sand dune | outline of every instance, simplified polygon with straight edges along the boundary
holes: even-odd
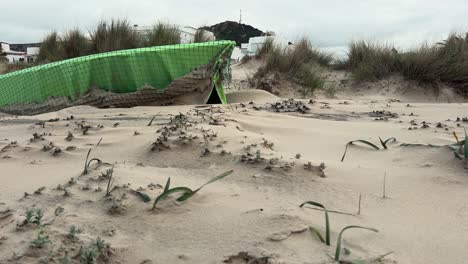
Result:
[[[400,143],[413,143],[442,145],[454,142],[452,130],[462,137],[464,123],[455,119],[466,116],[467,104],[402,103],[385,100],[349,100],[285,101],[272,108],[266,101],[275,101],[274,96],[256,91],[230,95],[241,103],[222,106],[137,107],[129,109],[98,109],[82,106],[31,117],[0,116],[0,182],[0,263],[37,263],[38,259],[55,263],[65,256],[73,263],[80,263],[80,248],[87,251],[98,236],[111,246],[103,248],[98,263],[255,263],[332,263],[338,232],[347,225],[359,225],[379,229],[378,234],[360,229],[345,232],[344,245],[352,254],[341,256],[348,260],[359,259],[379,263],[465,263],[468,231],[464,226],[468,219],[468,178],[463,162],[456,159],[449,148],[405,147]],[[180,203],[170,197],[151,211],[152,204],[170,176],[172,186],[185,186],[195,189],[213,177],[232,169],[232,174],[207,186],[188,200]],[[309,225],[324,233],[324,212],[298,207],[301,203],[308,200],[319,202],[334,210],[348,214],[330,213],[332,246],[328,247],[306,230]],[[344,162],[340,162],[346,142],[362,138],[378,143],[379,138],[396,137],[397,142],[389,144],[389,149],[377,151],[365,147],[351,146]],[[27,208],[43,209],[42,227],[32,223],[22,225]],[[84,160],[89,149],[93,149],[90,157],[102,159],[104,164],[83,176]],[[109,197],[105,197],[107,182],[105,174],[111,167],[117,188]],[[42,249],[30,247],[41,229],[50,238]],[[136,190],[144,192],[153,199],[149,204],[143,202]],[[83,231],[72,238],[67,234],[73,225]],[[374,111],[388,111],[399,116],[384,112],[382,117],[375,117]],[[382,198],[384,174],[386,177],[386,198]],[[362,198],[361,213],[357,215],[360,194]],[[395,252],[382,259],[374,260],[387,252]],[[156,143],[158,138],[163,138],[164,130],[168,140]],[[429,127],[421,129],[424,120]],[[68,131],[74,135],[67,141]]]

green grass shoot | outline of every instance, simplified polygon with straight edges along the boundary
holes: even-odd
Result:
[[[354,144],[357,143],[361,143],[371,147],[376,150],[380,150],[380,148],[376,145],[368,141],[364,140],[355,140],[347,143],[345,149],[344,153],[342,157],[341,162],[345,161],[344,160],[349,146]],[[387,144],[391,142],[396,141],[396,137],[395,139],[394,137],[386,139],[385,141],[383,140],[379,137],[380,142],[382,146],[384,149],[388,149],[388,148]]]
[[[306,201],[299,206],[302,207],[307,204],[310,205],[322,208],[324,210],[325,214],[325,225],[326,229],[325,236],[325,241],[326,245],[330,246],[330,225],[329,220],[328,211],[326,208],[326,207],[319,203],[312,201]],[[318,235],[319,239],[323,242],[324,240],[323,238],[318,231],[311,227],[310,230],[312,232]]]
[[[339,234],[337,241],[335,256],[335,261],[340,261],[341,248],[342,240],[342,236],[344,232],[345,231],[352,228],[356,228],[363,229],[375,232],[378,232],[378,230],[373,228],[369,228],[360,226],[347,226],[343,228]]]
[[[187,187],[180,187],[170,188],[170,179],[169,177],[167,181],[163,192],[154,201],[152,209],[154,210],[159,202],[161,201],[170,195],[176,193],[182,193],[182,197],[181,195],[177,200],[177,201],[181,202],[186,200],[191,197],[205,186],[216,181],[221,179],[229,175],[234,171],[232,170],[231,170],[224,173],[213,178],[206,183],[202,185],[202,186],[195,190],[193,190]]]
[[[467,160],[468,160],[468,135],[466,130],[465,128],[465,133],[464,148],[464,159]]]
[[[151,201],[151,197],[145,193],[144,193],[140,191],[132,190],[133,192],[143,200],[143,202],[147,203]]]
[[[92,149],[89,149],[89,150],[86,157],[84,167],[83,175],[85,175],[89,173],[90,167],[93,161],[95,161],[97,163],[96,168],[98,168],[102,163],[102,161],[100,159],[96,158],[94,158],[88,161],[90,153],[91,153]]]

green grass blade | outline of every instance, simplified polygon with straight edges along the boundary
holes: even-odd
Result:
[[[170,178],[171,180],[170,176],[167,181],[163,192],[165,192],[169,191],[170,185]]]
[[[384,149],[388,149],[385,142],[379,137],[380,142]]]
[[[368,141],[364,140],[354,140],[356,141],[351,141],[346,144],[345,150],[341,160],[341,162],[343,162],[348,149],[349,145],[353,145],[355,143],[362,143],[367,145],[375,149],[375,150],[379,150],[380,148],[372,143]]]
[[[144,193],[139,191],[135,191],[136,195],[137,193],[138,195],[143,201],[143,202],[147,203],[151,201],[151,200],[150,196]]]
[[[205,186],[209,184],[219,180],[229,175],[234,171],[232,170],[225,172],[213,178],[207,182],[197,189],[190,193],[187,193],[177,199],[177,201],[179,201],[181,202],[186,200],[199,191]]]
[[[464,148],[464,158],[467,159],[468,159],[468,145],[467,143],[468,139],[468,135],[466,130],[465,128],[465,133]]]
[[[183,192],[185,196],[186,193],[192,193],[192,190],[186,187],[176,187],[164,192],[156,198],[153,205],[153,209],[155,209],[158,203],[170,195],[175,193],[182,192]]]
[[[318,230],[310,226],[309,225],[309,230],[312,234],[317,236],[322,243],[326,243],[323,237]]]
[[[388,149],[387,145],[388,143],[394,141],[392,142],[396,141],[396,138],[392,137],[393,138],[389,138],[384,141],[379,137],[379,139],[381,143],[381,145],[385,148],[383,149]]]
[[[326,229],[325,236],[325,242],[329,247],[330,245],[330,225],[329,220],[328,211],[326,208],[326,207],[319,203],[312,201],[306,201],[299,206],[302,207],[307,204],[310,205],[322,208],[323,210],[324,208],[325,216],[325,225]]]
[[[93,149],[89,149],[87,153],[87,155],[85,161],[83,174],[86,175],[88,172],[88,160],[90,153],[92,150]]]
[[[343,233],[348,229],[355,228],[363,229],[375,232],[378,232],[378,230],[373,228],[369,228],[360,226],[345,226],[347,227],[343,228],[339,234],[337,241],[335,256],[335,261],[340,261],[341,248],[342,238]]]
[[[462,160],[464,160],[464,158],[459,152],[458,154],[458,150],[457,150],[453,152],[455,157],[456,158]]]
[[[87,165],[87,172],[89,172],[89,170],[91,167],[92,162],[95,161],[96,163],[96,165],[94,169],[95,169],[99,168],[102,164],[102,160],[101,160],[97,158],[94,158],[90,160],[89,161]]]

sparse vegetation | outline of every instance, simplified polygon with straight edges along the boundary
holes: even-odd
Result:
[[[196,43],[200,43],[207,42],[211,41],[210,37],[208,36],[206,31],[202,29],[198,29],[195,33],[193,42]]]
[[[385,78],[395,74],[398,70],[402,68],[402,64],[401,57],[393,46],[376,42],[354,41],[349,45],[348,58],[338,64],[340,68],[343,68],[351,71],[355,80],[376,80]]]
[[[269,37],[268,37],[263,44],[256,52],[256,57],[261,58],[271,53],[275,47],[274,40],[273,38]]]
[[[107,188],[106,189],[106,193],[105,195],[106,197],[110,195],[113,191],[117,189],[116,185],[115,187],[114,185],[113,172],[113,168],[110,169],[105,172],[104,176],[108,178]]]
[[[81,233],[82,231],[82,230],[73,225],[72,225],[69,230],[68,235],[67,233],[68,238],[72,239],[76,239],[77,235]]]
[[[295,44],[293,48],[286,47],[282,47],[275,43],[269,38],[263,47],[258,50],[257,57],[263,57],[265,60],[265,65],[259,68],[253,77],[256,80],[261,80],[267,78],[272,75],[280,74],[306,88],[301,91],[304,96],[310,95],[315,89],[324,87],[325,82],[321,72],[321,66],[327,66],[332,60],[331,54],[320,51],[312,47],[311,42],[307,39],[303,38]]]
[[[100,21],[97,25],[95,29],[90,32],[91,40],[91,47],[93,53],[100,53],[121,50],[131,49],[140,47],[142,45],[140,37],[136,31],[134,31],[128,20],[124,19],[113,19],[109,21]]]
[[[341,250],[342,238],[343,233],[348,229],[354,228],[358,228],[367,230],[375,232],[379,232],[378,231],[377,229],[364,227],[358,226],[347,226],[341,230],[338,237],[336,247],[335,257],[335,261],[340,261]]]
[[[312,201],[306,201],[299,206],[302,207],[307,204],[308,205],[316,206],[321,208],[324,210],[325,216],[325,225],[326,229],[325,236],[325,241],[323,238],[320,233],[315,228],[309,227],[310,231],[317,235],[322,242],[326,243],[326,245],[330,246],[330,225],[329,220],[328,211],[326,208],[326,207],[319,203]]]
[[[43,233],[45,232],[41,231],[40,231],[38,235],[35,239],[31,241],[31,246],[34,247],[38,248],[42,248],[47,244],[51,242],[49,239],[49,236]]]
[[[99,237],[88,246],[84,248],[82,247],[80,250],[79,258],[81,264],[95,264],[101,256],[102,257],[106,260],[109,256],[110,245],[105,241]]]
[[[156,46],[176,44],[180,44],[181,40],[180,38],[180,34],[178,26],[167,23],[161,22],[157,22],[150,31],[144,34],[144,39],[145,37],[144,44],[146,46]]]
[[[193,190],[187,187],[180,187],[170,188],[170,179],[169,177],[167,181],[163,192],[154,201],[152,209],[154,210],[159,202],[161,201],[170,195],[176,193],[184,193],[176,200],[180,202],[181,202],[186,200],[193,196],[193,195],[199,191],[205,186],[216,181],[221,179],[229,175],[234,171],[230,170],[215,177],[210,180],[197,189]]]
[[[348,147],[356,143],[361,143],[369,146],[375,149],[375,150],[379,150],[380,148],[374,144],[368,141],[364,140],[355,140],[347,143],[345,149],[344,153],[342,157],[341,162],[343,162],[347,152]],[[382,146],[384,149],[388,149],[387,143],[388,145],[388,143],[396,141],[396,138],[389,138],[384,141],[379,137],[380,142]]]
[[[89,32],[90,38],[86,37],[78,28],[67,31],[60,35],[55,31],[46,36],[42,42],[37,60],[38,63],[47,63],[92,54],[145,47],[175,44],[179,44],[181,41],[178,26],[167,23],[159,22],[148,32],[138,32],[134,30],[128,20],[124,19],[112,19],[109,21],[101,21]],[[209,41],[203,30],[199,30],[195,37],[197,42],[202,42]],[[22,65],[16,65],[16,67],[11,66],[11,71],[22,69]],[[33,64],[24,64],[29,66]]]
[[[22,225],[31,223],[32,224],[41,225],[43,216],[43,212],[42,209],[38,208],[32,208],[26,210],[26,217]]]
[[[57,32],[53,32],[48,35],[45,38],[42,42],[38,56],[37,61],[39,62],[46,63],[51,62],[58,61],[63,59],[61,55],[62,53],[61,49],[60,40]]]
[[[62,55],[61,54],[62,59],[67,59],[79,57],[84,56],[90,54],[90,45],[89,41],[82,32],[78,29],[73,29],[73,30],[66,32],[60,40]]]

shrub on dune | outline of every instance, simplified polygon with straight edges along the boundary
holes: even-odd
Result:
[[[165,45],[180,44],[181,42],[180,32],[178,26],[167,23],[161,22],[157,22],[150,31],[146,33],[145,38],[145,46],[160,46]]]
[[[99,53],[106,52],[129,49],[137,48],[142,45],[142,41],[140,35],[135,31],[133,29],[128,20],[124,19],[113,19],[110,21],[100,21],[94,30],[90,32],[91,40],[91,44],[93,53]]]
[[[37,61],[40,62],[52,62],[57,61],[62,59],[61,54],[61,50],[59,37],[57,32],[53,32],[48,35],[45,38],[42,42],[38,56]]]
[[[87,55],[90,53],[90,45],[89,41],[83,33],[79,29],[75,29],[65,33],[63,37],[60,40],[60,46],[59,51],[62,50],[62,58],[67,59],[74,58]]]

